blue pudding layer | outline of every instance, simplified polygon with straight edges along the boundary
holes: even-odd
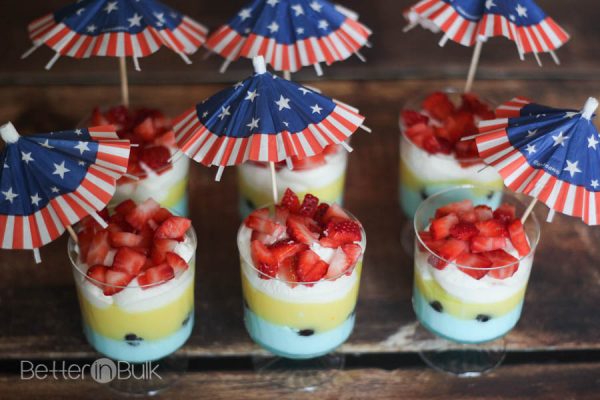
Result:
[[[444,185],[440,184],[432,185],[424,185],[424,186],[420,193],[405,185],[401,181],[399,193],[401,206],[403,211],[408,218],[413,218],[421,202],[428,197],[441,191],[455,187],[454,185],[450,184]],[[502,190],[495,191],[490,189],[489,193],[483,196],[472,196],[468,198],[476,205],[486,205],[494,209],[500,206],[502,199]],[[454,201],[460,201],[466,199],[463,192],[460,197]],[[453,202],[450,198],[448,202]]]
[[[253,340],[262,347],[274,354],[283,357],[293,359],[306,359],[319,357],[329,353],[345,342],[353,331],[355,316],[354,312],[343,324],[332,330],[321,333],[315,333],[310,330],[299,331],[295,329],[270,323],[253,313],[249,308],[245,307],[244,318],[246,329]]]
[[[239,207],[238,205],[239,213],[241,218],[245,218],[253,211],[258,207],[263,205],[255,205],[248,199],[241,195],[239,197]],[[334,201],[334,202],[343,207],[343,193],[338,199]]]
[[[518,304],[513,311],[500,317],[492,318],[484,322],[476,319],[470,320],[460,319],[452,316],[447,313],[436,311],[427,301],[420,292],[417,287],[414,287],[412,301],[414,310],[420,323],[433,333],[446,339],[461,343],[480,343],[494,340],[503,336],[511,330],[516,324],[520,318],[523,302]]]
[[[97,351],[114,360],[138,363],[157,360],[165,357],[173,353],[181,347],[187,341],[191,334],[194,324],[194,318],[193,313],[189,320],[174,334],[166,338],[159,340],[144,340],[137,338],[132,338],[132,340],[117,340],[111,339],[97,333],[84,322],[84,333],[89,343]]]
[[[188,194],[186,190],[186,193],[178,203],[173,206],[169,207],[169,209],[177,215],[185,217],[189,216],[189,207]]]

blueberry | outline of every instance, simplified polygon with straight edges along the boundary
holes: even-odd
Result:
[[[441,303],[440,302],[436,300],[436,301],[431,302],[430,305],[435,311],[442,313],[443,311],[443,307]]]
[[[305,330],[300,330],[298,333],[298,335],[305,337],[312,336],[314,334],[314,330],[310,329],[303,329]]]
[[[479,314],[476,316],[476,320],[480,322],[486,322],[490,320],[491,318],[491,316],[483,314]]]
[[[256,209],[256,207],[252,201],[246,198],[244,200],[246,204],[247,207],[252,210]]]
[[[124,338],[127,343],[128,344],[132,346],[138,346],[143,339],[144,338],[139,337],[135,334],[131,333],[127,334],[126,334]]]
[[[495,191],[490,191],[487,195],[487,199],[490,200],[492,200],[493,199],[495,195]]]
[[[191,318],[192,314],[191,311],[186,317],[182,323],[182,326],[186,326],[189,322]]]
[[[420,195],[423,200],[425,200],[429,197],[426,191],[426,189],[422,189],[420,192]]]
[[[245,308],[250,309],[248,302],[244,299],[243,302]]]

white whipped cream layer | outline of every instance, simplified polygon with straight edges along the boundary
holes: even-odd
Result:
[[[181,156],[173,164],[171,168],[159,175],[149,171],[148,176],[139,180],[117,185],[116,191],[111,203],[118,204],[124,200],[131,199],[138,203],[142,202],[151,197],[161,204],[169,195],[170,188],[174,185],[185,179],[189,171],[190,159],[186,156]]]
[[[278,300],[297,303],[326,303],[335,301],[344,298],[359,282],[360,276],[357,268],[354,269],[350,275],[344,275],[335,280],[322,280],[310,286],[299,284],[293,287],[289,284],[278,279],[261,279],[257,270],[249,263],[252,260],[251,255],[250,245],[252,230],[244,226],[241,230],[238,236],[238,246],[241,258],[241,268],[242,272],[248,281],[255,289],[264,293]],[[363,239],[360,244],[363,250],[363,256],[366,245],[366,241],[363,234]],[[358,262],[362,263],[362,255]]]
[[[194,284],[195,262],[194,263],[195,250],[191,243],[190,237],[186,237],[185,241],[178,244],[174,251],[187,262],[190,266],[186,271],[177,273],[174,279],[162,284],[145,289],[140,288],[137,278],[132,280],[124,290],[112,296],[106,296],[100,288],[88,280],[85,276],[89,267],[86,263],[81,263],[78,267],[81,272],[74,271],[76,283],[82,294],[90,303],[99,308],[107,308],[114,305],[122,309],[127,312],[142,312],[160,308],[179,298],[190,286]]]
[[[531,255],[521,260],[518,269],[512,277],[504,279],[496,279],[487,274],[482,279],[478,280],[463,272],[453,263],[449,263],[443,270],[439,270],[431,266],[428,261],[430,253],[417,250],[415,260],[415,273],[419,273],[424,281],[434,279],[446,292],[466,302],[478,303],[480,304],[493,303],[505,300],[521,290],[527,285],[532,266],[533,256]],[[519,258],[518,253],[512,248],[504,249],[513,256]]]
[[[431,154],[412,143],[411,141],[402,135],[400,152],[402,161],[408,166],[413,174],[426,182],[440,182],[458,180],[467,180],[474,183],[490,183],[502,180],[501,177],[491,166],[482,170],[485,165],[481,163],[466,167],[461,166],[461,165],[454,155],[438,154]]]
[[[337,153],[325,156],[326,164],[318,167],[304,170],[291,170],[287,167],[279,169],[276,173],[277,181],[280,191],[279,195],[282,196],[285,189],[289,188],[297,193],[303,193],[310,192],[313,188],[326,186],[336,181],[345,173],[348,160],[348,152],[341,148]],[[271,180],[270,169],[249,163],[244,163],[238,167],[239,178],[248,185],[258,191],[271,193]]]

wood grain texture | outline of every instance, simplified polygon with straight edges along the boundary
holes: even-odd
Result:
[[[350,82],[342,81],[317,84],[326,93],[361,108],[373,130],[373,134],[359,133],[353,141],[354,152],[350,157],[346,205],[366,226],[369,244],[367,251],[355,332],[342,351],[352,353],[415,351],[424,344],[410,338],[415,326],[410,301],[412,282],[412,260],[400,247],[401,228],[407,223],[397,204],[398,135],[397,122],[398,110],[407,99],[457,82],[425,81]],[[508,336],[509,348],[526,351],[541,349],[598,349],[600,325],[597,309],[599,303],[600,229],[587,227],[575,219],[559,216],[552,225],[544,224],[541,244],[537,252],[522,319],[517,328]],[[196,328],[183,351],[191,355],[239,355],[260,353],[260,349],[251,342],[243,328],[238,256],[234,238],[238,227],[236,179],[234,170],[227,170],[222,182],[218,184],[213,181],[215,171],[194,164],[191,177],[192,218],[199,236],[197,287]],[[0,252],[0,359],[72,357],[95,356],[81,334],[78,307],[63,238],[42,250],[44,265],[36,266],[28,252]],[[18,128],[25,132],[72,127],[92,107],[118,97],[118,92],[109,87],[56,87],[41,88],[25,87],[0,91],[0,120],[13,120]],[[495,82],[479,82],[481,95],[497,99],[507,99],[518,93],[550,104],[578,107],[590,93],[600,92],[600,82],[505,81],[501,85]],[[136,87],[132,94],[134,103],[161,107],[171,114],[179,112],[219,89],[219,85],[202,86]]]
[[[262,376],[249,372],[238,372],[188,373],[172,387],[158,398],[227,400],[234,399],[278,399],[282,400],[303,399],[337,400],[380,399],[427,399],[431,400],[460,399],[470,400],[495,399],[529,400],[536,398],[547,400],[570,400],[597,399],[600,388],[600,367],[596,364],[567,364],[563,365],[537,365],[505,366],[488,375],[471,379],[462,379],[419,368],[388,371],[373,369],[346,370],[339,373],[328,383],[312,392],[293,391],[273,385]],[[75,382],[62,380],[42,381],[20,381],[17,376],[0,375],[0,387],[3,400],[15,400],[38,399],[42,392],[47,400],[62,399],[94,400],[115,399],[117,394],[90,379]]]
[[[440,37],[420,28],[403,35],[402,30],[405,23],[401,12],[417,0],[344,0],[342,4],[361,13],[361,20],[375,32],[372,38],[373,48],[362,51],[369,61],[365,65],[355,57],[325,69],[327,79],[391,79],[425,77],[465,77],[472,50],[454,43],[449,43],[442,49],[437,44]],[[596,56],[600,51],[600,42],[593,39],[597,33],[597,22],[600,18],[600,9],[594,0],[579,0],[575,2],[540,0],[539,4],[571,34],[572,40],[557,52],[563,64],[556,67],[549,56],[541,55],[545,67],[540,69],[531,55],[524,62],[520,61],[514,44],[503,38],[491,40],[483,49],[480,76],[489,79],[504,79],[508,77],[523,77],[534,79],[553,77],[558,79],[573,78],[597,79],[596,71],[600,63]],[[49,73],[43,68],[54,53],[48,48],[39,49],[29,59],[21,60],[20,55],[31,46],[27,36],[26,27],[29,22],[66,4],[64,0],[47,0],[34,3],[13,1],[5,2],[3,12],[11,17],[5,19],[2,26],[3,40],[0,46],[3,56],[0,60],[0,84],[62,84],[69,83],[86,84],[117,83],[118,75],[117,61],[110,58],[95,58],[83,61],[64,58]],[[133,83],[166,83],[231,81],[245,77],[252,66],[248,60],[232,64],[227,75],[222,75],[217,72],[222,60],[218,55],[204,61],[204,49],[191,57],[195,64],[188,66],[176,55],[164,49],[141,61],[143,72],[130,74]],[[188,14],[213,29],[224,23],[242,7],[246,0],[214,2],[171,0],[168,4]],[[295,76],[302,79],[314,79],[314,71],[308,68]]]

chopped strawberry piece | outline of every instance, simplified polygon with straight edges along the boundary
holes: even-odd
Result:
[[[319,154],[301,159],[294,156],[291,157],[292,164],[293,166],[293,170],[299,171],[313,169],[322,166],[326,164],[325,156],[323,153],[319,153]]]
[[[450,234],[451,228],[455,225],[459,223],[458,217],[453,213],[444,216],[440,218],[435,219],[431,222],[430,231],[434,239],[438,240],[447,238]]]
[[[490,219],[488,220],[480,221],[476,223],[476,227],[477,227],[479,231],[481,236],[490,237],[507,237],[507,233],[506,226],[501,221],[494,219]]]
[[[506,239],[502,237],[494,237],[476,236],[471,239],[470,246],[471,252],[475,253],[479,253],[502,249],[506,247]]]
[[[430,95],[423,101],[422,108],[424,109],[434,118],[441,121],[449,117],[455,111],[455,107],[446,94],[441,92],[435,92]]]
[[[127,247],[123,247],[118,250],[114,258],[112,266],[113,269],[124,271],[131,275],[135,276],[139,273],[146,262],[146,256],[134,250]]]
[[[458,217],[461,222],[473,223],[477,222],[477,216],[474,210],[469,210],[471,211],[462,212],[458,214]]]
[[[287,232],[289,236],[298,242],[310,245],[316,241],[319,237],[319,234],[312,232],[306,224],[305,218],[295,215],[289,215],[287,222]]]
[[[148,221],[155,215],[157,211],[161,208],[159,204],[151,198],[149,198],[144,202],[136,206],[136,208],[132,210],[128,213],[126,217],[126,221],[133,227],[138,230],[141,230]]]
[[[154,126],[152,118],[149,117],[145,119],[134,128],[133,133],[145,141],[153,141],[158,132]]]
[[[292,241],[281,241],[267,247],[275,258],[278,264],[282,262],[287,258],[293,256],[298,253],[307,249],[308,248],[305,244],[301,243],[296,243]]]
[[[326,275],[329,265],[321,259],[316,253],[311,250],[307,250],[298,254],[298,261],[296,271],[299,281],[304,282],[316,282],[323,278]]]
[[[323,221],[326,214],[330,207],[327,203],[321,203],[317,208],[317,209],[313,217],[317,223],[321,224],[319,225],[324,225]]]
[[[435,136],[435,131],[433,127],[429,126],[424,123],[418,123],[406,129],[405,132],[406,136],[418,147],[423,148],[425,138]]]
[[[143,237],[141,242],[139,246],[142,247],[148,248],[152,247],[154,238],[154,230],[148,225],[144,225],[144,226],[139,232],[139,236]]]
[[[175,273],[172,267],[165,263],[148,269],[138,276],[138,282],[144,291],[146,290],[168,281],[175,277]]]
[[[169,149],[163,146],[156,146],[152,147],[147,147],[143,149],[140,155],[140,161],[150,168],[155,171],[162,169],[170,164],[169,160],[171,156],[171,153]]]
[[[474,237],[478,235],[479,231],[473,223],[467,222],[460,222],[453,226],[450,230],[450,236],[460,240],[467,241]]]
[[[259,219],[271,219],[270,210],[268,207],[264,207],[255,210],[251,212],[249,216],[251,216],[255,217]]]
[[[479,280],[485,276],[489,272],[488,269],[492,264],[492,263],[488,258],[483,255],[479,254],[474,254],[465,252],[457,256],[456,263],[461,271],[475,279]],[[472,268],[463,268],[460,266],[470,267]]]
[[[179,241],[167,239],[156,239],[153,243],[151,253],[151,258],[154,264],[159,264],[165,262],[166,258],[166,253],[174,251]]]
[[[434,252],[437,252],[442,245],[446,243],[446,241],[444,240],[434,240],[432,234],[429,232],[419,232],[419,237],[420,237],[422,241],[428,249]],[[419,248],[422,252],[426,251],[428,250],[419,243]]]
[[[461,201],[448,204],[438,209],[435,214],[435,218],[440,218],[449,214],[454,214],[458,215],[461,213],[467,212],[473,210],[473,204],[471,200],[466,199]]]
[[[358,222],[350,220],[343,220],[337,221],[333,220],[328,223],[326,230],[326,238],[339,246],[349,243],[357,242],[362,240],[362,228]]]
[[[430,264],[438,269],[442,269],[446,267],[448,261],[454,261],[461,253],[465,252],[468,248],[468,242],[450,238],[442,245],[441,245],[437,253],[437,254],[441,259],[434,256],[430,256]]]
[[[183,217],[179,217],[173,216],[164,221],[158,228],[155,232],[154,238],[159,239],[174,239],[179,241],[183,240],[186,232],[190,229],[191,225],[191,220]]]
[[[517,219],[508,225],[508,230],[510,238],[512,244],[522,258],[530,253],[531,249],[527,236],[524,231],[524,227],[520,220]]]
[[[110,268],[106,270],[105,277],[105,281],[106,285],[104,287],[103,294],[107,296],[111,296],[120,292],[133,280],[135,276],[130,274],[125,271]]]
[[[128,214],[136,208],[136,204],[133,200],[129,199],[127,199],[115,207],[115,211],[117,214],[126,215]]]
[[[93,109],[91,117],[90,124],[92,126],[103,126],[111,124],[108,120],[102,113],[98,107],[97,107]]]
[[[274,278],[278,275],[279,267],[276,263],[276,265],[271,265],[263,263],[261,264],[257,264],[257,269],[262,273],[258,276],[262,279],[266,280]]]
[[[352,243],[348,243],[350,244],[345,244],[341,247],[348,259],[351,267],[354,267],[359,260],[363,253],[362,247],[358,244]]]
[[[168,219],[174,215],[167,209],[165,208],[161,208],[153,215],[152,219],[155,223],[159,225],[161,224]]]
[[[141,246],[144,239],[142,236],[133,233],[125,232],[113,232],[115,231],[109,233],[111,246],[116,248],[127,247],[136,247]]]
[[[479,152],[475,140],[471,140],[459,141],[455,144],[454,150],[455,149],[456,158],[459,160],[470,160],[473,162],[463,165],[466,166],[470,166],[480,162]]]
[[[278,205],[276,206],[275,207],[275,218],[278,224],[282,225],[286,225],[287,219],[290,213],[290,210],[285,207]]]
[[[516,219],[516,207],[513,205],[504,202],[501,206],[494,211],[494,218],[504,223],[505,224],[509,224]]]
[[[447,142],[442,139],[438,139],[435,135],[427,135],[423,137],[422,147],[426,151],[431,154],[435,154],[439,153],[450,154],[451,152],[451,147],[446,145]]]
[[[284,227],[269,219],[262,219],[254,215],[249,215],[245,221],[245,225],[249,228],[259,232],[264,233],[268,235],[281,234],[285,229]]]
[[[170,130],[169,131],[159,136],[154,139],[153,144],[166,147],[171,148],[176,146],[176,137],[174,131]]]
[[[105,265],[94,265],[88,269],[86,275],[88,279],[93,284],[99,287],[99,288],[103,288],[103,284],[107,281],[105,276],[108,269]]]
[[[293,213],[297,212],[300,207],[300,203],[298,198],[296,194],[290,189],[288,188],[285,192],[283,197],[281,201],[281,205],[289,210]]]
[[[508,253],[502,250],[498,250],[490,252],[484,254],[487,258],[491,260],[493,269],[488,272],[488,275],[496,279],[506,279],[513,276],[519,268],[519,264],[518,259],[514,257]]]
[[[477,128],[474,121],[473,116],[470,112],[460,111],[448,117],[444,122],[444,126],[448,134],[446,138],[448,140],[453,144],[458,142],[463,137],[472,135],[477,133]]]
[[[410,127],[418,123],[422,123],[427,124],[429,120],[428,117],[416,111],[412,110],[401,110],[401,120],[405,127]]]
[[[298,277],[296,273],[298,258],[297,256],[293,256],[285,259],[279,266],[279,275],[280,279],[284,280],[290,284],[295,288],[295,282],[298,282]]]
[[[319,199],[311,194],[306,194],[298,212],[301,215],[306,216],[312,218],[317,210],[319,203]]]
[[[171,252],[167,252],[166,255],[166,261],[168,265],[172,267],[175,272],[176,273],[181,271],[181,272],[185,271],[189,268],[189,264],[182,258],[176,253]]]
[[[103,230],[96,233],[95,234],[90,244],[87,252],[86,263],[89,265],[103,264],[110,249],[109,234],[108,230]]]
[[[486,103],[482,102],[477,96],[471,93],[465,93],[461,96],[462,98],[462,104],[460,108],[461,109],[477,115],[480,119],[485,120],[491,119],[495,118],[495,114]]]
[[[279,236],[275,235],[270,235],[257,231],[252,231],[251,238],[251,240],[258,240],[262,243],[266,245],[271,245],[275,243],[281,239]],[[286,231],[285,233],[284,231],[282,236],[285,236]]]
[[[493,218],[493,212],[491,208],[487,206],[483,205],[479,205],[474,208],[474,212],[478,221],[485,221],[489,220]]]
[[[340,246],[335,251],[335,252],[331,260],[327,271],[326,278],[330,279],[339,277],[347,271],[351,266],[351,262]]]
[[[326,224],[332,220],[346,220],[351,218],[337,203],[333,203],[326,211],[322,219],[322,224]]]
[[[82,230],[77,234],[78,238],[78,243],[80,259],[87,262],[88,254],[90,247],[95,235],[94,232],[87,230]]]
[[[262,264],[266,264],[272,266],[277,266],[278,262],[277,258],[275,256],[264,244],[256,240],[251,242],[251,253],[254,265],[258,267]]]

